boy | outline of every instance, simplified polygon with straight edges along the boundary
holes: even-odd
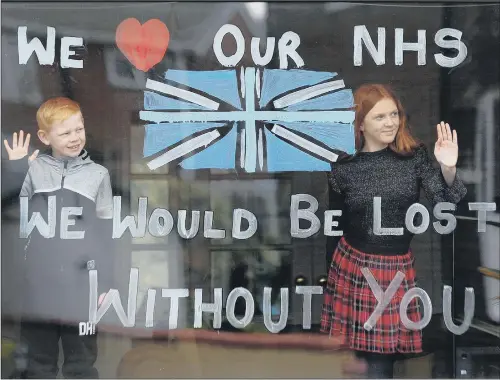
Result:
[[[64,357],[62,371],[65,378],[95,378],[99,376],[94,366],[97,354],[97,344],[96,335],[79,336],[79,322],[88,321],[89,287],[88,270],[98,269],[100,287],[111,279],[111,268],[110,249],[102,245],[111,238],[110,223],[102,220],[112,219],[112,194],[109,173],[104,167],[93,162],[84,148],[86,140],[83,118],[79,104],[67,98],[52,98],[42,104],[37,113],[38,137],[52,151],[48,154],[33,154],[29,159],[29,168],[20,192],[21,202],[21,230],[30,230],[30,221],[35,220],[36,212],[40,213],[44,223],[53,224],[56,228],[45,228],[49,235],[42,236],[38,227],[34,227],[25,241],[24,257],[25,269],[25,291],[23,295],[23,319],[21,323],[21,338],[28,345],[28,367],[25,374],[29,378],[55,378],[58,372],[59,340],[61,340]],[[19,167],[26,163],[29,138],[23,144],[21,131],[18,142],[14,134],[12,148],[4,141],[11,162]],[[23,207],[23,198],[28,199],[27,210]],[[48,214],[55,216],[54,222],[49,222]]]

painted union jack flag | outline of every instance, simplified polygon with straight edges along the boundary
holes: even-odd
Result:
[[[140,118],[145,122],[144,157],[148,158],[151,171],[169,163],[178,164],[187,169],[233,169],[247,172],[330,171],[330,163],[336,161],[339,151],[354,153],[354,138],[353,123],[354,119],[352,90],[345,88],[344,81],[332,72],[320,72],[304,70],[258,69],[249,67],[240,69],[207,71],[168,70],[160,80],[147,79],[144,95],[144,110],[140,112]]]

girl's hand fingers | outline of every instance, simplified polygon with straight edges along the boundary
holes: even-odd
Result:
[[[436,129],[437,129],[438,141],[439,143],[442,139],[442,134],[440,124],[437,124]]]
[[[449,140],[452,141],[453,139],[451,129],[448,123],[445,124],[446,128],[447,135]]]
[[[444,122],[441,121],[440,123],[440,127],[442,136],[442,140],[444,141],[447,140],[447,136],[445,127],[444,126]]]
[[[448,135],[446,129],[445,123],[442,120],[441,125],[443,135],[443,139],[446,140],[448,140]]]

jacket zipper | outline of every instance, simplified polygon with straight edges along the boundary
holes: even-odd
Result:
[[[31,233],[26,244],[24,248],[24,260],[27,260],[27,251],[30,244],[32,234],[31,236]]]
[[[64,192],[62,191],[64,187],[65,178],[67,173],[67,166],[68,162],[66,161],[64,161],[64,165],[63,170],[61,182],[61,198],[60,203],[62,208],[63,202],[63,196]]]
[[[68,162],[66,161],[65,160],[64,165],[62,177],[61,186],[62,189],[64,187],[64,183],[67,170],[67,166]]]
[[[64,165],[61,182],[61,197],[60,204],[62,208],[64,204],[64,201],[63,196],[64,192],[63,190],[64,186],[65,178],[67,173],[67,169],[68,161],[64,161]],[[60,266],[60,270],[61,272],[64,271],[64,266],[62,263]]]

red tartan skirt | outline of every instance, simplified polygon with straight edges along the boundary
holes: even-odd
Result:
[[[416,287],[415,271],[413,266],[414,258],[411,251],[401,255],[389,256],[363,253],[349,245],[343,236],[334,253],[328,276],[327,286],[324,292],[324,300],[322,309],[321,332],[335,336],[344,336],[346,345],[354,350],[381,353],[422,353],[422,332],[418,330],[409,330],[402,323],[400,317],[400,303],[405,293],[410,289]],[[377,320],[370,329],[364,328],[365,324],[375,310],[378,302],[362,270],[367,267],[384,293],[399,270],[405,276],[388,305]],[[417,322],[422,319],[420,308],[417,298],[413,298],[407,308],[407,316],[412,321]]]

